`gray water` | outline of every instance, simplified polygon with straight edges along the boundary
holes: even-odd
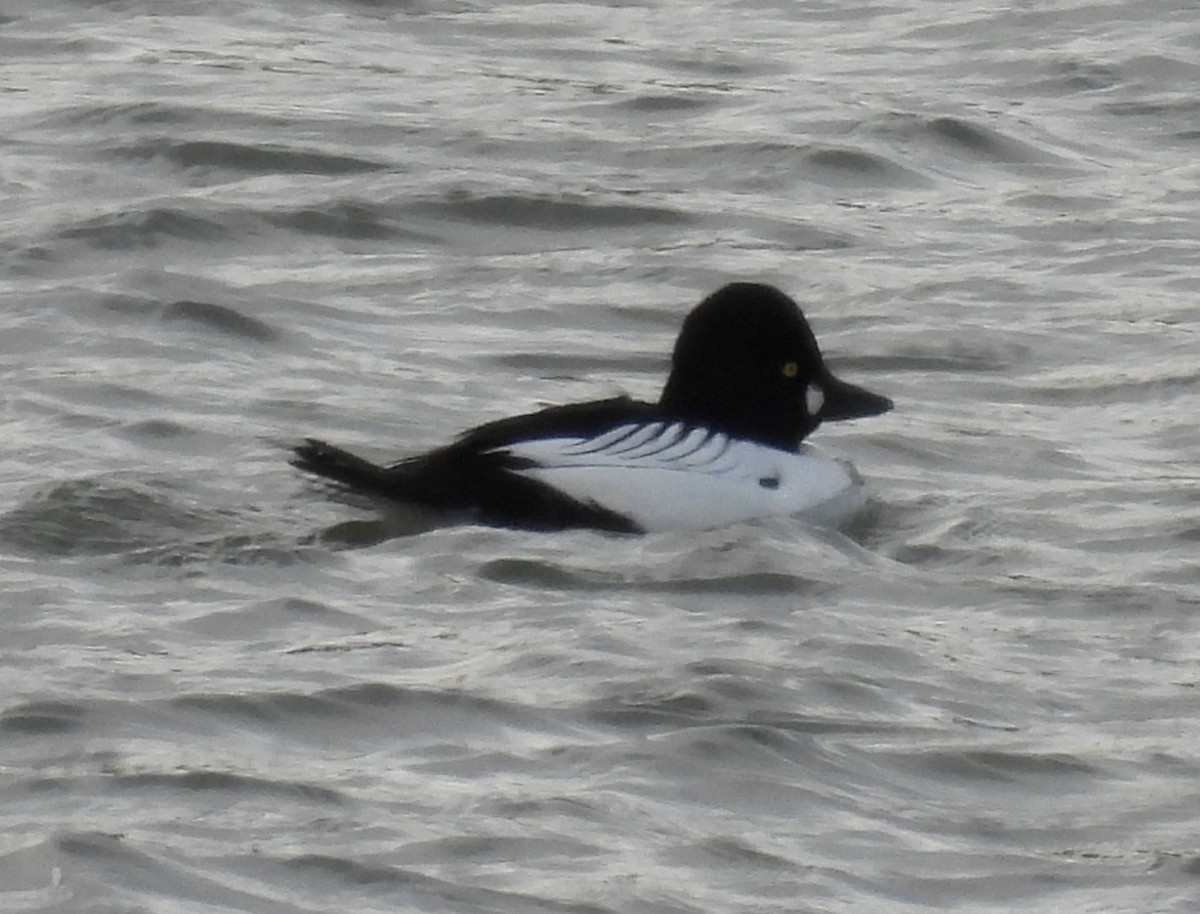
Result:
[[[1193,0],[946,3],[939,0],[571,3],[6,0],[0,12],[0,594],[0,910],[78,912],[1185,912],[1200,910],[1200,571],[1200,385],[1200,13]],[[835,371],[896,399],[889,416],[819,429],[814,441],[853,460],[873,490],[872,510],[846,533],[784,519],[695,534],[618,537],[587,532],[541,535],[465,526],[411,534],[371,507],[339,500],[286,465],[286,445],[312,433],[387,460],[432,447],[477,423],[545,405],[610,395],[656,396],[681,317],[704,295],[733,278],[775,282],[803,303]]]

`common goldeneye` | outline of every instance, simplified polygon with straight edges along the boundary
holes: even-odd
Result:
[[[467,516],[480,523],[542,531],[579,527],[631,533],[710,528],[774,515],[814,515],[862,488],[854,469],[801,443],[822,422],[878,415],[892,408],[892,400],[835,378],[825,365],[814,336],[797,303],[770,285],[742,282],[727,285],[704,299],[686,318],[673,350],[671,372],[657,404],[622,397],[550,408],[485,424],[464,433],[454,443],[391,465],[377,465],[321,440],[309,439],[294,449],[292,464],[358,492]]]

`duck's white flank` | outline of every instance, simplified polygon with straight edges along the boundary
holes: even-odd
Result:
[[[530,440],[505,446],[497,451],[531,462],[517,473],[542,482],[584,503],[593,503],[627,516],[647,532],[711,528],[770,516],[801,515],[826,523],[837,522],[861,508],[865,500],[863,485],[851,466],[803,444],[798,452],[788,452],[678,423],[629,423],[593,438],[568,437]]]

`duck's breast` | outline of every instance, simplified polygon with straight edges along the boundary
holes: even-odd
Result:
[[[837,523],[860,509],[865,501],[864,486],[852,466],[804,444],[798,452],[789,452],[680,423],[652,422],[624,424],[594,437],[545,438],[512,443],[498,450],[516,459],[518,468],[512,471],[545,484],[580,502],[596,504],[629,518],[646,532],[711,528],[770,516],[803,515],[824,523]]]

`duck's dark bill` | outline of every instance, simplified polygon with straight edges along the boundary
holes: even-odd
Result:
[[[893,400],[831,376],[826,381],[824,387],[825,400],[819,417],[825,421],[845,420],[872,416],[884,413],[893,408]]]

